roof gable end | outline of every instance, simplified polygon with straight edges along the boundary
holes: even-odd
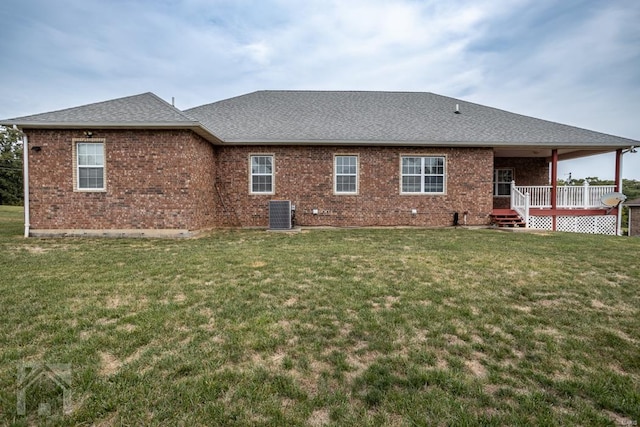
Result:
[[[25,127],[30,126],[42,126],[51,125],[62,126],[67,125],[72,126],[107,125],[174,124],[197,124],[196,120],[174,107],[151,92],[140,94],[56,111],[10,119],[2,122],[2,124],[9,125],[14,124]]]

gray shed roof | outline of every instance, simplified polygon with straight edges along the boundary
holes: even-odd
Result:
[[[624,202],[623,205],[627,206],[640,207],[640,198],[638,198],[633,200]]]
[[[526,145],[599,146],[626,147],[640,143],[637,141],[525,116],[432,93],[391,92],[307,91],[260,91],[186,110],[187,114],[197,119],[208,128],[213,129],[218,137],[227,142],[357,142],[380,143],[398,142],[413,143],[430,143],[440,145]],[[461,114],[455,114],[457,104]]]

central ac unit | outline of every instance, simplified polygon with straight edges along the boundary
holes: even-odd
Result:
[[[292,228],[292,214],[291,201],[285,200],[271,200],[269,203],[269,229],[274,230],[288,230]]]

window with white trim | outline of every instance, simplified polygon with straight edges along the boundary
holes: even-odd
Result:
[[[105,167],[104,142],[82,141],[75,144],[76,158],[76,188],[79,190],[105,190]]]
[[[401,159],[401,193],[445,194],[445,156],[403,156]]]
[[[336,194],[357,194],[358,190],[358,156],[354,155],[336,155],[334,158],[334,190]]]
[[[494,187],[493,196],[511,196],[511,184],[514,178],[514,174],[513,169],[509,168],[499,168],[494,170]]]
[[[273,173],[274,169],[274,157],[271,155],[252,155],[250,158],[250,187],[251,193],[258,194],[273,194],[274,182],[273,183],[274,177]]]

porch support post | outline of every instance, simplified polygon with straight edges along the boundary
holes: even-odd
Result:
[[[615,191],[617,192],[621,192],[622,190],[622,179],[621,181],[622,175],[621,177],[622,169],[622,157],[623,153],[622,149],[618,149],[616,152],[615,175]]]
[[[555,212],[557,208],[557,179],[558,157],[558,153],[557,149],[552,149],[551,175],[551,208],[553,212],[552,217],[552,230],[556,232],[557,226],[557,220]]]
[[[622,192],[622,164],[623,150],[619,148],[616,152],[615,175],[615,192]],[[618,204],[617,210],[616,233],[618,236],[622,235],[622,206]]]

